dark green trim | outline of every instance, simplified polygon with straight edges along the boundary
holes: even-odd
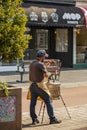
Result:
[[[87,63],[81,63],[77,64],[73,64],[73,68],[76,68],[74,69],[79,68],[87,68]]]

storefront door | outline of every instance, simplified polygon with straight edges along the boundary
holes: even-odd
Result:
[[[73,38],[72,29],[70,30],[66,28],[56,28],[58,29],[54,29],[53,36],[54,34],[53,38],[54,36],[54,40],[51,40],[56,42],[53,43],[52,41],[51,45],[51,49],[50,47],[51,51],[51,57],[56,59],[60,59],[62,62],[62,66],[67,67],[72,67],[72,52],[73,48],[72,50],[73,46],[72,48],[73,44],[73,39],[72,41]]]

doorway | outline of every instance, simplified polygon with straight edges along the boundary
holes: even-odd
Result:
[[[51,58],[56,59],[60,59],[62,62],[62,66],[65,67],[72,67],[73,66],[72,62],[73,64],[73,58],[72,60],[73,56],[72,57],[73,53],[73,30],[72,29],[64,28],[56,28],[54,29],[52,35],[53,33],[52,39],[53,37],[52,41],[54,42],[51,42],[51,49],[50,47],[51,53]]]

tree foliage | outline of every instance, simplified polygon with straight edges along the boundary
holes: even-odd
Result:
[[[2,82],[0,82],[0,89],[4,90],[4,92],[6,96],[10,96],[9,95],[8,85]]]
[[[27,17],[25,11],[22,7],[22,0],[0,0],[0,56],[3,55],[4,55],[5,60],[19,59],[23,57],[24,52],[28,46],[29,40],[30,40],[30,36],[25,35],[26,28],[25,26],[27,21]]]

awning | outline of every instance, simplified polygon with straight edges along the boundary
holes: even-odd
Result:
[[[26,13],[28,17],[28,24],[32,26],[48,26],[63,27],[87,27],[87,11],[85,8],[85,12],[81,9],[83,8],[72,6],[63,6],[51,5],[43,4],[25,3],[24,2],[23,7],[26,11]]]
[[[87,29],[87,8],[83,7],[77,7],[80,8],[83,13],[85,18],[85,23]]]

